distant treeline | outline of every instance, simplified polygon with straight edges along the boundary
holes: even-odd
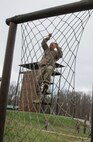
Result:
[[[83,92],[70,92],[69,90],[69,92],[65,90],[66,91],[61,91],[56,95],[53,97],[53,106],[55,106],[54,108],[56,109],[54,110],[56,114],[70,116],[77,118],[84,119],[86,119],[84,118],[89,119],[91,116],[90,117],[91,113],[91,103],[92,103],[91,99],[91,95],[89,92],[88,94]],[[56,102],[56,106],[55,104]]]
[[[64,90],[61,91],[57,94],[53,95],[51,99],[51,97],[48,97],[48,102],[49,100],[51,102],[51,106],[48,106],[51,108],[47,109],[47,113],[50,113],[60,115],[67,116],[71,116],[75,118],[85,119],[85,118],[89,120],[89,119],[91,116],[91,105],[92,101],[91,99],[91,95],[90,93],[80,92],[79,91],[75,92]],[[14,105],[18,106],[19,99],[20,97],[20,91],[19,91],[16,96],[16,85],[12,83],[10,86],[9,90],[8,99],[8,105]]]

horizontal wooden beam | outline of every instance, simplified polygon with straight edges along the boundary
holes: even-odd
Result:
[[[93,9],[93,0],[80,0],[82,1],[72,3],[59,6],[50,8],[43,10],[37,11],[30,13],[19,15],[6,19],[6,24],[9,25],[11,21],[12,22],[13,22],[17,24],[26,22],[40,19],[59,15],[67,14],[71,13],[76,12],[87,10]]]

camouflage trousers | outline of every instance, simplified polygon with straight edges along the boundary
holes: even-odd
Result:
[[[52,66],[43,66],[39,68],[36,79],[37,81],[37,85],[36,89],[38,96],[41,91],[42,83],[43,85],[47,83],[49,86],[49,84],[51,80],[51,76],[54,70],[54,67]]]

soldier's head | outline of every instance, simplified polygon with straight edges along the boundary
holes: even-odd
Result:
[[[50,49],[56,49],[58,46],[58,44],[54,42],[53,42],[51,43],[50,44]]]

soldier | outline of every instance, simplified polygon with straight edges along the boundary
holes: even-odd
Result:
[[[47,119],[45,119],[45,130],[49,129],[48,128],[48,126],[49,124]]]
[[[76,129],[79,135],[80,129],[80,122],[78,120],[76,124]]]
[[[59,60],[61,57],[62,59],[63,53],[61,49],[58,45],[58,44],[54,42],[50,43],[49,47],[47,43],[49,41],[47,40],[51,40],[50,39],[52,35],[53,34],[49,34],[47,38],[44,38],[41,44],[44,51],[44,55],[43,56],[39,62],[38,64],[39,68],[37,78],[38,90],[37,88],[38,92],[37,90],[38,96],[40,91],[41,91],[41,87],[43,83],[43,86],[42,93],[45,91],[46,92],[48,88],[48,84],[49,86],[51,76],[55,68],[55,62]]]
[[[87,126],[86,120],[85,119],[83,126],[83,133],[86,134]]]

